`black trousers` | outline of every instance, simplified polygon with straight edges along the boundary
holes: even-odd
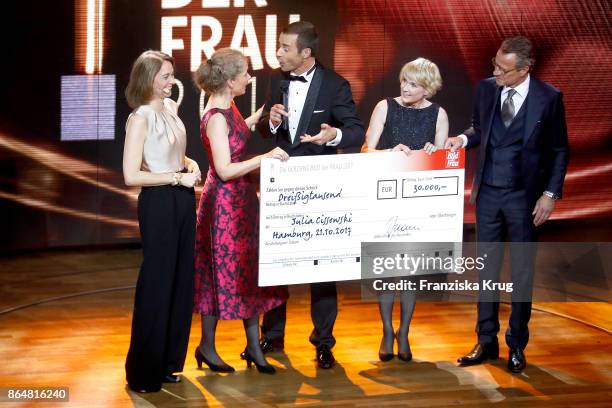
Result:
[[[507,346],[525,348],[529,339],[528,323],[531,315],[531,290],[533,279],[536,236],[532,213],[533,209],[529,206],[525,191],[494,187],[483,184],[480,189],[476,207],[476,225],[479,257],[486,254],[485,268],[480,272],[480,280],[487,279],[498,281],[503,260],[505,237],[509,241],[510,251],[511,279],[513,284],[512,305],[508,328],[505,337]],[[497,342],[497,334],[500,329],[498,316],[499,306],[499,295],[485,294],[481,291],[478,306],[478,318],[476,328],[480,343]]]
[[[152,387],[160,385],[164,375],[182,371],[187,351],[193,306],[194,276],[195,202],[195,196],[193,188],[167,186],[143,187],[138,200],[138,215],[144,255],[136,287],[130,346],[125,364],[127,381],[132,388]]]
[[[310,283],[311,299],[311,318],[313,322],[314,328],[310,336],[309,341],[316,347],[325,345],[331,348],[335,345],[336,341],[333,335],[333,327],[338,313],[336,282]],[[261,329],[264,336],[270,339],[276,339],[284,337],[286,321],[286,303],[283,304],[265,313],[264,316]]]

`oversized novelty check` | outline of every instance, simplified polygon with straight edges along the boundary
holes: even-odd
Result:
[[[461,242],[463,226],[464,178],[465,151],[441,150],[430,156],[422,151],[414,151],[409,155],[399,152],[292,157],[286,162],[270,159],[263,160],[261,166],[259,286],[360,279],[361,242]]]

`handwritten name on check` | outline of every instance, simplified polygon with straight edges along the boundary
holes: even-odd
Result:
[[[360,279],[361,242],[461,242],[463,229],[464,173],[465,151],[440,150],[430,156],[421,151],[413,151],[410,155],[400,152],[293,157],[286,162],[270,159],[263,160],[261,167],[259,280],[260,286]]]

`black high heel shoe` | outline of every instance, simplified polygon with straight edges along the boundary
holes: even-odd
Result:
[[[195,357],[198,367],[198,368],[202,368],[202,362],[204,362],[211,370],[216,372],[231,373],[235,371],[233,367],[226,364],[217,365],[212,363],[203,355],[198,347],[196,347],[195,352]]]
[[[379,355],[379,360],[383,362],[387,362],[393,359],[394,358],[394,354],[392,349],[391,353],[381,353],[379,349],[378,357]],[[395,339],[395,334],[394,332],[393,339],[394,341]]]
[[[398,358],[403,361],[408,362],[412,360],[412,353],[410,352],[408,353],[398,353]]]
[[[246,347],[243,354],[247,364],[247,368],[250,368],[252,363],[254,363],[259,373],[270,374],[275,374],[276,370],[275,367],[269,364],[263,365],[259,365],[254,359]]]
[[[403,361],[408,362],[412,360],[412,355],[411,351],[404,353],[399,352],[399,339],[398,332],[396,332],[395,335],[395,337],[398,343],[398,358]],[[410,348],[409,341],[408,343],[408,347]]]

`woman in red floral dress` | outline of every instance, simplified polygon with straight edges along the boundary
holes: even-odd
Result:
[[[268,364],[259,346],[259,315],[285,302],[287,298],[287,287],[258,287],[258,243],[259,229],[258,204],[255,187],[247,178],[246,173],[259,168],[262,158],[275,158],[288,161],[288,154],[278,147],[265,154],[246,160],[247,144],[251,134],[249,128],[261,117],[261,109],[245,121],[232,101],[234,97],[244,94],[250,77],[246,60],[241,52],[233,49],[220,49],[195,72],[195,80],[198,86],[210,96],[203,115],[200,128],[202,141],[207,153],[210,165],[200,200],[197,218],[195,258],[196,273],[195,288],[195,310],[202,315],[202,338],[195,355],[199,368],[204,361],[213,371],[234,372],[234,368],[224,363],[215,348],[215,333],[218,320],[243,320],[247,339],[245,355],[249,367],[253,361],[260,372],[275,373],[274,367]]]

